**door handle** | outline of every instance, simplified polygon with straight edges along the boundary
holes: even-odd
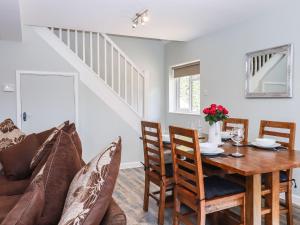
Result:
[[[27,121],[27,113],[25,112],[23,112],[22,117],[23,121]]]

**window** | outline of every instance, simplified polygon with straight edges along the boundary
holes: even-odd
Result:
[[[175,106],[173,111],[187,113],[200,113],[200,62],[198,61],[192,63],[186,64],[179,66],[173,67],[173,72],[175,84]]]

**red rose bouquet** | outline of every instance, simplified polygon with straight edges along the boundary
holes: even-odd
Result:
[[[222,121],[229,117],[228,116],[229,111],[224,107],[221,105],[211,104],[210,107],[204,108],[203,112],[205,115],[205,121],[209,122],[210,125],[219,121]]]

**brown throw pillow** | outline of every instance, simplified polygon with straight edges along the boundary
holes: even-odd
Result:
[[[83,225],[100,224],[107,210],[112,198],[112,195],[119,170],[121,155],[121,138],[114,142],[102,153],[98,155],[79,171],[74,178],[70,186],[66,200],[62,217],[58,225]]]
[[[58,134],[60,130],[62,130],[64,127],[69,125],[69,121],[67,121],[54,128],[50,129],[52,131],[47,134],[48,136],[47,138],[40,147],[37,152],[34,156],[30,164],[31,171],[32,170],[34,170],[37,165],[41,162],[43,158],[47,158],[50,153],[50,151],[52,148]],[[42,134],[44,135],[40,139],[45,138],[46,135]]]
[[[43,175],[43,168],[33,180],[26,191],[19,200],[11,211],[7,215],[1,224],[2,225],[36,225],[39,218],[40,218],[45,201],[44,190],[44,186],[42,177]]]
[[[76,147],[78,153],[81,158],[82,156],[82,144],[76,129],[76,127],[74,123],[73,123],[69,125],[64,127],[63,130],[68,133],[71,137]]]
[[[68,192],[69,186],[72,180],[75,175],[81,168],[81,160],[78,154],[75,146],[72,141],[71,137],[65,131],[60,131],[57,136],[56,141],[50,154],[45,165],[45,169],[43,175],[43,179],[45,186],[45,205],[41,216],[37,223],[37,224],[42,225],[57,225],[61,217],[64,205],[65,200]]]
[[[5,149],[21,141],[25,138],[25,134],[22,132],[16,127],[11,119],[7,119],[0,123],[0,151],[3,149]]]
[[[30,134],[22,141],[0,152],[0,160],[3,166],[3,169],[5,174],[8,179],[13,180],[20,180],[29,177],[31,173],[30,166],[31,161],[33,157],[36,153],[40,146],[40,144],[36,136],[36,134]]]
[[[36,133],[36,135],[41,145],[42,145],[54,130],[56,128],[51,128],[51,129],[38,133]]]

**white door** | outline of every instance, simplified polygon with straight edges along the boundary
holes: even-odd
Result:
[[[52,75],[42,74],[44,75],[36,74],[24,73],[20,75],[20,85],[19,83],[20,90],[19,95],[21,110],[19,115],[21,118],[21,129],[26,133],[30,133],[42,131],[56,126],[66,120],[75,121],[75,109],[76,107],[74,83],[75,76],[67,76],[51,74]]]

